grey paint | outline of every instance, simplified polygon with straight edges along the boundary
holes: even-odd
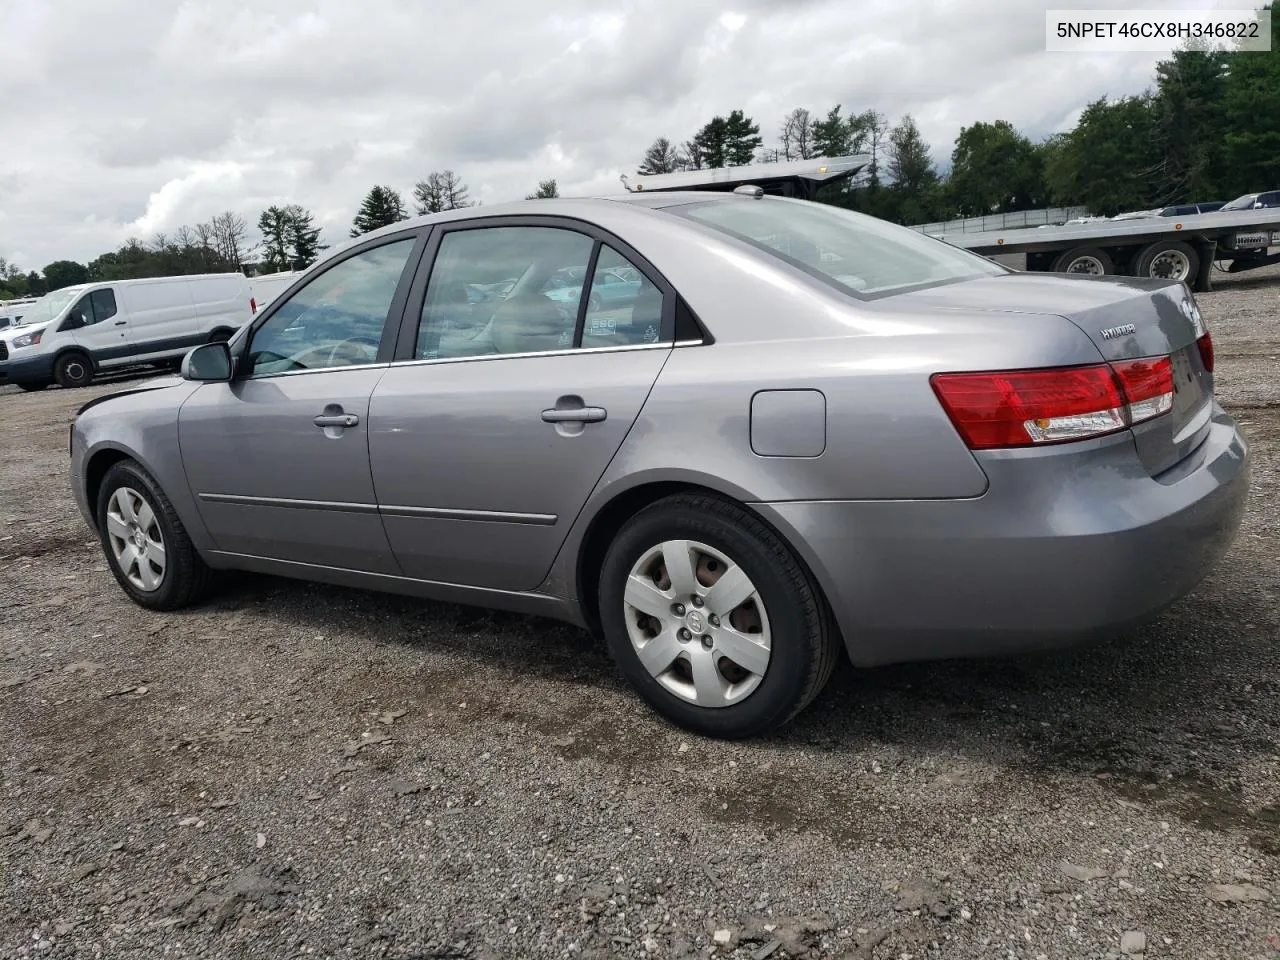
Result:
[[[685,299],[716,342],[649,349],[390,364],[226,384],[185,384],[100,402],[80,415],[74,429],[73,488],[87,513],[82,478],[90,455],[107,448],[135,455],[155,475],[211,564],[538,613],[583,623],[579,557],[590,523],[617,498],[652,482],[694,484],[736,499],[774,526],[806,563],[829,601],[854,661],[865,664],[1038,645],[1105,632],[1155,611],[1203,577],[1236,530],[1248,485],[1248,447],[1229,417],[1213,404],[1106,438],[1028,450],[971,453],[958,436],[927,383],[934,372],[1085,364],[1167,350],[1188,340],[1180,284],[1011,274],[862,303],[736,240],[664,212],[653,196],[641,200],[537,201],[447,213],[387,229],[360,244],[433,223],[488,216],[559,216],[619,234]],[[759,456],[752,448],[753,399],[763,391],[815,391],[825,398],[825,443],[820,456]],[[814,411],[783,405],[763,411],[765,432],[779,445],[791,430],[813,450]],[[544,423],[540,412],[569,398],[607,410],[606,420],[582,424]],[[333,403],[359,416],[359,424],[330,436],[312,422]],[[1134,323],[1131,337],[1105,340],[1101,329]],[[387,334],[394,335],[407,299],[398,293]],[[1201,368],[1196,379],[1207,396],[1213,379]],[[786,202],[726,196],[717,202]]]
[[[812,458],[822,455],[826,446],[826,406],[824,394],[817,390],[764,390],[756,393],[751,400],[750,427],[750,443],[752,451],[759,456]]]

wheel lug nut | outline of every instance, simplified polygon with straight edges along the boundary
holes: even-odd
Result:
[[[711,625],[719,627],[720,622],[719,617],[713,614],[708,618]]]
[[[686,642],[690,640],[692,635],[687,628],[681,628],[678,632],[678,637],[682,642]]]
[[[702,636],[701,640],[703,648],[709,650],[713,647],[713,638],[708,634]]]
[[[673,612],[676,616],[684,616],[686,612],[686,609],[684,605],[680,603],[675,603],[672,608]]]
[[[692,598],[692,603],[694,607],[701,607],[704,605],[704,601],[702,597],[698,595],[694,595]]]

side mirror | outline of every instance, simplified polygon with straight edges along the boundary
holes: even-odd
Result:
[[[232,361],[228,345],[222,341],[199,346],[190,351],[183,359],[180,370],[181,377],[186,380],[201,382],[225,382],[231,380],[232,370]]]
[[[65,317],[63,321],[59,326],[59,331],[69,331],[82,328],[87,325],[83,314],[75,313],[70,313]]]

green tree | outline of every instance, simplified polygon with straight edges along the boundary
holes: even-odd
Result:
[[[959,212],[966,216],[978,216],[992,213],[1031,209],[1043,204],[1045,195],[1042,157],[1030,140],[1021,134],[1007,121],[998,120],[993,123],[977,122],[960,130],[953,152],[949,189]]]
[[[37,297],[42,296],[49,291],[44,278],[40,274],[35,271],[31,271],[26,275],[27,287],[27,292],[29,296]]]
[[[1152,208],[1171,199],[1163,182],[1165,155],[1152,96],[1146,93],[1109,102],[1105,97],[1088,104],[1075,129],[1054,144],[1051,156],[1046,157],[1046,176],[1054,202],[1062,204],[1083,204],[1095,215],[1111,216],[1126,211]]]
[[[327,247],[319,243],[320,229],[314,225],[314,215],[307,209],[297,204],[290,204],[285,209],[287,223],[285,237],[286,245],[293,269],[298,270],[307,268],[317,260],[320,252]]]
[[[267,268],[266,272],[280,272],[288,269],[291,261],[288,236],[289,218],[285,208],[273,204],[261,213],[258,222],[258,228],[262,236],[263,255],[262,260],[263,266]]]
[[[888,170],[893,182],[892,190],[895,208],[892,216],[904,223],[913,224],[930,220],[939,203],[939,178],[932,161],[928,145],[922,136],[913,118],[908,114],[888,133]]]
[[[658,137],[646,151],[637,172],[641,176],[648,176],[672,173],[682,169],[687,162],[678,149],[665,137]]]
[[[837,104],[826,115],[824,119],[814,122],[812,126],[813,156],[832,158],[848,155],[853,152],[850,148],[851,144],[851,131],[848,118],[841,117],[841,105]]]
[[[1250,192],[1274,189],[1280,184],[1280,0],[1271,2],[1272,48],[1270,52],[1234,52],[1228,57],[1222,106],[1225,131],[1222,195],[1228,199]]]
[[[59,260],[51,263],[45,267],[43,271],[47,289],[51,291],[87,282],[89,278],[86,266],[78,262],[66,260]]]
[[[556,180],[553,178],[546,180],[540,181],[538,187],[534,193],[526,195],[525,199],[551,199],[560,197]]]
[[[403,201],[399,193],[391,187],[375,185],[364,198],[359,211],[353,220],[350,236],[357,237],[372,231],[408,219]]]
[[[697,157],[696,169],[712,169],[725,167],[727,160],[727,148],[728,132],[726,119],[717,115],[699,130],[692,140],[692,155]]]
[[[763,141],[759,133],[759,126],[746,116],[742,110],[733,110],[725,120],[725,160],[728,165],[738,166],[751,163]]]
[[[1221,181],[1231,169],[1224,157],[1228,115],[1222,108],[1226,94],[1228,61],[1234,58],[1223,53],[1181,49],[1157,65],[1155,98],[1152,104],[1164,150],[1162,193],[1170,199],[1193,202],[1216,198]],[[1280,92],[1280,88],[1273,91],[1271,111],[1280,110]],[[1256,118],[1252,118],[1245,129],[1256,129]]]

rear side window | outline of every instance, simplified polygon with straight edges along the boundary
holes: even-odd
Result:
[[[89,296],[96,322],[101,322],[116,315],[117,307],[115,296],[112,289],[108,288],[94,291]]]
[[[663,298],[660,290],[621,254],[606,244],[600,248],[589,292],[581,342],[583,348],[637,345],[660,342]]]
[[[705,224],[775,256],[836,287],[859,298],[872,298],[971,278],[1004,274],[1008,270],[982,257],[910,229],[833,206],[781,199],[727,198],[667,207],[668,211]]]

